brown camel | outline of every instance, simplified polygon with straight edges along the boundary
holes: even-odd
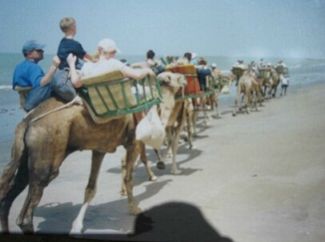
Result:
[[[271,97],[276,97],[277,89],[280,82],[280,73],[277,72],[275,68],[272,67],[271,70],[270,87],[270,89],[268,95]]]
[[[191,112],[189,112],[189,124],[188,124],[191,128],[191,132],[194,136],[197,134],[196,127],[196,121],[198,117],[198,112],[201,111],[203,112],[203,121],[205,126],[208,127],[208,122],[211,118],[210,115],[216,118],[220,118],[219,109],[219,103],[218,101],[219,95],[224,86],[228,86],[229,87],[236,77],[233,73],[222,74],[221,71],[215,75],[209,76],[207,81],[210,93],[210,95],[203,96],[200,100],[201,109],[195,109]]]
[[[171,148],[172,156],[172,163],[171,174],[178,174],[179,172],[176,162],[176,156],[177,152],[180,133],[184,125],[186,118],[186,111],[188,107],[188,100],[184,99],[176,99],[175,96],[176,93],[187,84],[187,82],[184,75],[176,73],[171,73],[167,74],[162,74],[158,75],[158,79],[163,80],[161,92],[162,90],[162,101],[159,105],[161,111],[160,116],[162,122],[165,127],[166,131],[167,147],[167,155]],[[158,151],[156,151],[158,159],[157,167],[161,169],[165,168],[165,162],[164,164],[165,157],[162,159]],[[172,76],[176,77],[177,82],[174,81],[174,85],[169,81],[170,77],[168,76]],[[166,84],[164,85],[164,81]]]
[[[78,219],[84,214],[87,207],[90,202],[95,195],[97,178],[100,167],[105,154],[114,152],[118,146],[123,145],[126,150],[126,173],[124,180],[128,197],[128,203],[130,214],[137,214],[140,210],[133,196],[132,173],[133,167],[141,148],[140,142],[135,140],[135,130],[136,124],[132,115],[127,115],[107,122],[103,124],[95,124],[86,109],[81,105],[74,105],[49,114],[33,122],[32,119],[47,111],[63,105],[61,101],[51,98],[40,105],[29,115],[18,124],[12,151],[11,160],[4,170],[0,180],[0,218],[3,233],[8,231],[8,217],[11,205],[17,196],[29,185],[28,195],[18,218],[17,223],[22,230],[27,233],[33,231],[33,210],[39,203],[45,187],[59,174],[59,167],[68,155],[77,150],[92,150],[92,164],[88,184],[85,191],[84,203],[80,213],[74,223],[72,232],[80,232],[82,228],[82,220]]]
[[[177,145],[179,143],[173,140],[179,137],[179,131],[172,134],[169,130],[173,128],[177,118],[179,115],[181,120],[176,126],[183,123],[184,115],[183,113],[179,114],[179,109],[184,105],[182,101],[176,101],[175,94],[187,84],[185,77],[181,74],[168,72],[163,72],[156,77],[160,81],[161,89],[161,95],[162,101],[159,105],[159,115],[162,123],[166,130],[166,138],[170,147],[173,147],[173,167],[171,171],[173,174],[177,173],[176,161]],[[140,148],[141,148],[140,155],[140,159],[145,165],[149,176],[149,180],[155,180],[155,176],[151,170],[146,154],[146,147],[141,141]],[[165,165],[163,160],[158,150],[155,150],[158,160],[157,167],[160,169],[164,169]],[[122,162],[122,177],[126,174],[126,170],[125,159]],[[125,183],[122,181],[121,195],[126,195],[126,190]]]
[[[250,106],[256,110],[257,110],[257,104],[258,102],[261,106],[262,100],[262,96],[261,85],[258,81],[255,73],[251,66],[248,67],[248,68],[239,79],[237,87],[237,94],[235,100],[235,107],[233,112],[233,116],[234,116],[240,111],[244,108],[247,113],[249,112],[248,107]],[[244,101],[244,106],[239,105],[243,97]]]
[[[280,82],[280,73],[278,73],[276,69],[271,66],[270,66],[263,68],[259,69],[259,79],[262,84],[261,84],[263,87],[263,93],[265,97],[265,98],[269,99],[276,96],[277,89]]]

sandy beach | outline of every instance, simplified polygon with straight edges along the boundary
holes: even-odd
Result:
[[[180,148],[177,159],[181,175],[170,175],[170,162],[167,163],[166,170],[158,170],[155,166],[155,157],[151,149],[148,149],[149,157],[153,162],[153,170],[158,178],[156,182],[149,182],[143,166],[137,167],[134,174],[134,193],[143,211],[170,201],[189,203],[200,209],[206,221],[221,235],[240,242],[316,242],[325,241],[325,142],[325,104],[324,100],[325,84],[320,83],[289,90],[287,96],[267,101],[258,111],[232,117],[229,97],[221,97],[221,119],[211,119],[207,129],[199,123],[199,133],[194,142],[195,148],[189,151],[183,144]],[[88,179],[90,164],[90,151],[72,153],[61,167],[60,174],[46,189],[38,208],[35,212],[34,224],[36,232],[47,233],[68,233],[82,203],[84,190]],[[100,173],[97,193],[85,216],[85,237],[94,234],[120,234],[132,232],[135,217],[128,215],[126,198],[120,196],[119,192],[121,183],[120,160],[125,151],[120,147],[115,154],[107,154]],[[10,215],[10,232],[20,231],[15,222],[26,195],[26,189],[14,202]],[[142,238],[148,238],[148,233]]]

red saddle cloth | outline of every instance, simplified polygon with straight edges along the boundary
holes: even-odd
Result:
[[[171,67],[166,70],[168,70],[174,73],[178,73],[182,74],[186,77],[187,83],[187,84],[184,91],[185,93],[185,95],[195,94],[199,94],[200,92],[200,87],[196,69],[194,65],[190,64],[186,64],[188,65],[179,65]]]

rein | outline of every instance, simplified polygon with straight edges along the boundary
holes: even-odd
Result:
[[[65,104],[48,111],[32,119],[31,122],[35,122],[50,114],[61,110],[69,107],[73,105],[74,104],[78,104],[82,105],[81,101],[79,96],[76,96],[73,100]],[[28,114],[24,117],[26,118],[31,115],[34,111],[34,109],[27,113]]]

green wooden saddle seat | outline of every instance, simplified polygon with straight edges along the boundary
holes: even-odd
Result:
[[[83,87],[78,89],[78,94],[83,100],[94,121],[99,122],[104,121],[108,119],[117,118],[125,115],[143,111],[148,109],[161,102],[160,84],[156,78],[147,76],[141,80],[137,80],[124,77],[120,71],[114,71],[93,77],[82,79]]]

